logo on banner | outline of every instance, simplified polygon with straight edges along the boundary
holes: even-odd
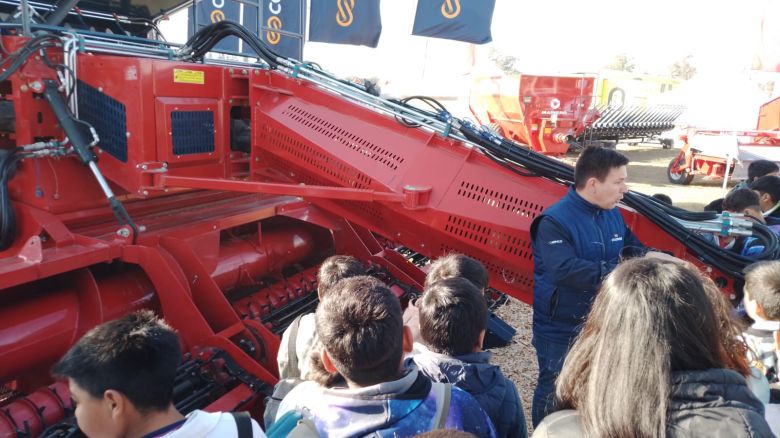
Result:
[[[266,38],[269,44],[275,45],[279,43],[281,39],[281,33],[268,30],[266,36]],[[282,28],[282,24],[281,19],[277,16],[270,16],[267,22],[267,27],[278,30]]]
[[[347,27],[351,25],[354,19],[353,12],[355,4],[355,0],[337,0],[338,11],[336,15],[336,20],[339,26],[343,27]]]
[[[281,0],[273,0],[267,5],[272,15],[267,19],[267,27],[278,30],[282,28],[282,22],[279,16],[282,11],[281,4]],[[268,30],[266,34],[266,40],[273,45],[277,45],[281,39],[281,33]]]
[[[460,1],[458,0],[445,0],[441,7],[441,12],[444,17],[448,19],[453,19],[460,15],[461,10]]]

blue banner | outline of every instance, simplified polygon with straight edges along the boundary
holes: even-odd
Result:
[[[415,35],[462,41],[477,44],[483,44],[492,41],[491,30],[492,18],[496,0],[418,0],[416,14],[412,34]]]
[[[309,40],[312,41],[341,44],[363,45],[376,48],[382,29],[379,0],[311,0],[311,6],[309,32]]]
[[[303,40],[303,21],[305,14],[306,0],[263,0],[263,6],[261,18],[261,38],[273,51],[282,56],[302,60]]]
[[[220,21],[229,20],[241,24],[254,34],[258,34],[258,19],[259,7],[258,0],[195,0],[194,5],[189,8],[189,28],[188,33],[190,37],[201,28]],[[225,52],[242,53],[253,55],[254,51],[248,47],[236,37],[231,36],[224,39],[215,46],[213,50]]]

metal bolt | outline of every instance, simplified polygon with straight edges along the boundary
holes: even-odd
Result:
[[[229,104],[232,104],[233,103],[233,99],[229,99]]]
[[[260,160],[260,159],[259,157],[255,157],[254,161],[257,162],[261,161]]]
[[[42,84],[38,81],[35,81],[29,84],[29,85],[31,89],[35,92],[41,92],[43,88]]]
[[[102,149],[98,148],[97,151],[98,149],[98,154],[103,154],[104,151]]]
[[[98,91],[103,92],[103,88],[101,85],[99,88],[98,86]]]
[[[257,75],[259,75],[260,71],[259,73],[259,70],[254,70],[254,74]]]
[[[23,92],[27,92],[29,89],[29,87],[25,84],[24,84],[20,86],[20,90]]]
[[[121,228],[115,233],[119,236],[124,238],[128,238],[130,236],[130,232],[128,229],[124,228]]]
[[[146,227],[142,225],[141,224],[138,228],[139,232],[144,232],[146,231]]]
[[[246,69],[242,69],[241,73],[244,75],[248,74],[247,73],[247,70]]]
[[[145,190],[142,192],[143,196],[148,196],[149,194],[150,193],[146,190]]]
[[[141,167],[142,170],[147,170],[148,168],[149,167],[145,164],[142,164]]]
[[[126,137],[128,137],[128,139],[131,135],[132,134],[128,131],[127,133],[126,131]]]
[[[163,168],[167,168],[168,167],[168,163],[167,162],[163,162],[162,165]]]
[[[234,68],[230,68],[229,71],[230,74],[233,74],[234,72]]]

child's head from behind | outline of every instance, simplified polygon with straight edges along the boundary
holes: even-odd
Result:
[[[453,253],[439,258],[432,262],[425,280],[425,286],[426,288],[438,281],[449,278],[460,277],[467,279],[478,289],[483,290],[488,287],[488,273],[484,266],[478,261],[465,255],[456,253]]]
[[[335,284],[346,278],[365,275],[365,271],[361,263],[354,257],[343,255],[336,255],[328,258],[322,263],[317,274],[318,286],[318,293],[320,300],[332,289]]]
[[[403,324],[401,305],[398,299],[381,281],[369,276],[358,276],[342,280],[323,298],[316,312],[316,330],[323,348],[322,361],[328,372],[339,372],[351,386],[368,386],[397,379],[400,375],[402,357],[405,351],[411,351],[411,333]]]
[[[140,311],[103,324],[92,329],[73,346],[53,368],[53,374],[68,378],[72,397],[76,403],[76,417],[80,428],[89,436],[110,436],[129,427],[128,423],[151,412],[168,410],[172,403],[174,381],[178,365],[181,359],[181,349],[177,334],[151,311]]]
[[[780,261],[767,261],[752,265],[748,270],[745,277],[745,284],[744,289],[750,300],[755,301],[758,307],[757,310],[758,315],[762,318],[774,321],[780,321]]]
[[[483,293],[473,284],[464,278],[454,277],[438,281],[429,286],[417,303],[419,309],[420,333],[424,342],[432,351],[453,356],[468,354],[481,349],[486,327],[488,314],[486,302]]]

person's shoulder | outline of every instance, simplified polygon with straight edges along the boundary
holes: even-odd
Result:
[[[229,412],[215,412],[211,413],[200,410],[196,410],[187,415],[187,419],[181,428],[166,436],[166,438],[223,438],[238,437],[238,428],[235,417]],[[266,436],[255,419],[250,419],[252,427],[252,438],[265,438]]]
[[[561,410],[546,416],[542,421],[535,429],[532,438],[547,438],[581,436],[582,432],[580,421],[580,415],[574,410]]]

